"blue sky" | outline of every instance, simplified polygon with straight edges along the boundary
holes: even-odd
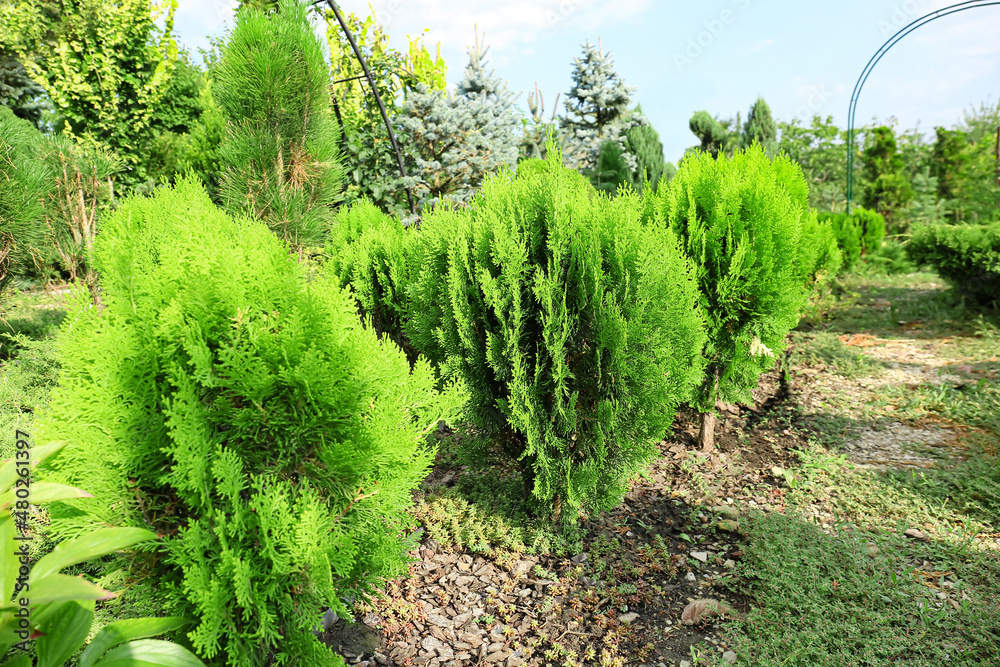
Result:
[[[572,62],[584,41],[598,42],[614,55],[617,71],[636,90],[633,96],[660,133],[668,160],[677,160],[695,140],[686,126],[693,112],[702,109],[725,116],[745,113],[757,96],[764,96],[778,120],[831,115],[842,126],[846,125],[848,103],[856,79],[871,56],[900,27],[929,12],[953,4],[953,0],[843,0],[837,3],[798,0],[397,0],[372,0],[371,5],[397,48],[405,49],[407,37],[427,32],[424,41],[432,45],[440,41],[450,83],[458,82],[467,61],[466,48],[475,41],[475,25],[490,46],[490,64],[514,91],[523,91],[519,103],[526,109],[525,97],[538,83],[549,111],[557,94],[569,90]],[[934,21],[905,38],[880,61],[866,84],[858,105],[858,122],[896,117],[901,128],[918,127],[928,132],[938,125],[952,126],[969,107],[984,101],[997,102],[1000,90],[1000,5],[970,10]],[[175,22],[180,42],[193,49],[207,44],[207,35],[222,34],[231,21],[235,0],[180,0]],[[369,3],[365,0],[340,0],[341,9],[367,15]]]

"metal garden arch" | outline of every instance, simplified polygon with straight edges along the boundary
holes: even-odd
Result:
[[[394,133],[384,104],[379,93],[373,76],[354,37],[334,0],[316,0],[313,5],[326,3],[332,11],[345,34],[362,68],[378,107],[386,128],[397,160],[398,169],[402,178],[406,179],[406,173],[400,149]],[[415,214],[415,207],[411,189],[406,188],[408,202],[411,214]],[[339,108],[334,107],[339,120]],[[341,129],[343,134],[344,128],[341,120]]]
[[[890,48],[896,44],[904,37],[918,28],[936,19],[970,9],[995,5],[1000,5],[1000,0],[971,0],[951,5],[929,13],[915,20],[895,33],[870,59],[865,67],[854,88],[850,102],[848,120],[848,138],[847,147],[848,155],[846,209],[849,215],[853,196],[854,135],[855,115],[860,91],[874,67]]]

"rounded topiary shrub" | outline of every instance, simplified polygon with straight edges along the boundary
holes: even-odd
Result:
[[[918,265],[930,265],[957,290],[977,304],[984,306],[1000,306],[1000,222],[987,225],[956,225],[940,224],[915,226],[907,248],[909,258]]]
[[[445,377],[462,379],[470,392],[465,415],[492,446],[472,454],[519,467],[525,491],[539,508],[571,524],[581,511],[600,511],[618,505],[630,479],[655,455],[655,443],[671,424],[676,406],[688,399],[701,374],[702,320],[693,273],[671,233],[661,234],[642,225],[640,197],[623,193],[614,198],[596,192],[581,175],[562,166],[559,151],[550,144],[547,159],[523,164],[517,175],[506,171],[486,182],[467,210],[431,212],[421,224],[417,270],[410,289],[411,315],[406,330],[415,347],[440,364]]]
[[[74,303],[60,333],[61,380],[36,435],[39,442],[64,440],[69,443],[53,462],[52,478],[91,490],[95,498],[58,504],[52,507],[52,530],[65,537],[105,524],[146,527],[166,536],[162,555],[133,565],[132,576],[152,578],[174,612],[197,621],[187,638],[208,663],[244,666],[281,663],[311,667],[341,662],[309,632],[326,605],[346,616],[344,600],[369,593],[380,581],[404,571],[406,509],[432,458],[424,437],[459,405],[454,387],[438,393],[430,365],[419,359],[412,370],[403,353],[360,325],[351,297],[322,276],[309,279],[285,246],[261,221],[232,218],[217,209],[194,179],[148,198],[129,198],[104,223],[93,252],[104,306],[94,309],[83,294]]]

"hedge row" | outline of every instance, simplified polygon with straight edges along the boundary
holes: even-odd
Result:
[[[970,299],[983,306],[1000,306],[1000,222],[987,225],[930,225],[915,227],[910,238],[908,252],[914,263],[931,265],[946,280]]]

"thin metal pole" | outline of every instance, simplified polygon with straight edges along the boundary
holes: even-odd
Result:
[[[374,78],[363,55],[334,0],[325,0],[332,10],[337,20],[344,32],[367,78],[381,114],[395,153],[400,174],[403,179],[407,178],[401,152],[391,125],[387,112],[377,88]],[[411,190],[407,186],[406,191],[411,214],[415,216],[416,212]]]
[[[348,139],[343,119],[340,110],[339,103],[335,94],[331,95],[331,99],[336,118],[341,129],[343,149],[346,154],[348,150]]]
[[[996,169],[996,185],[1000,188],[1000,125],[998,125],[997,130],[995,159]]]
[[[849,106],[848,125],[848,138],[847,147],[848,155],[846,211],[849,215],[853,198],[853,182],[855,119],[857,106],[861,89],[874,67],[891,47],[911,32],[936,19],[969,9],[996,5],[1000,5],[1000,0],[985,2],[981,0],[968,0],[929,13],[915,20],[895,33],[890,39],[886,41],[867,63],[853,90]]]

